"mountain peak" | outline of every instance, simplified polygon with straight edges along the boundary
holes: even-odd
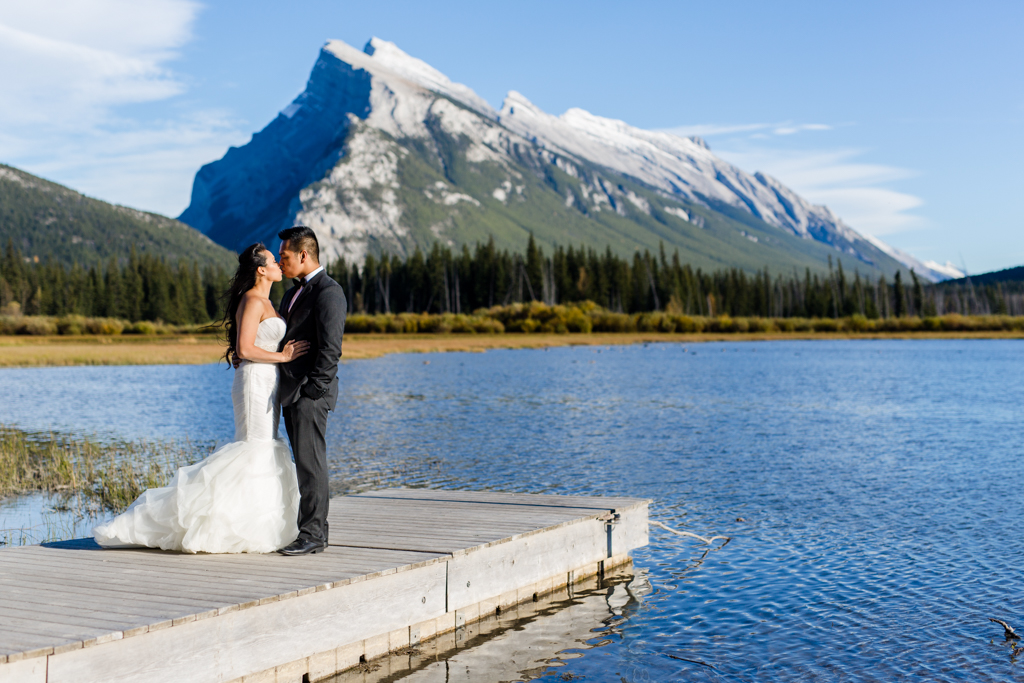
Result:
[[[373,58],[374,63],[432,90],[446,90],[455,84],[444,74],[423,61],[409,55],[392,42],[381,39],[377,37],[372,37],[365,46],[363,52]]]
[[[515,115],[515,109],[518,107],[532,114],[546,114],[521,93],[511,89],[506,95],[499,112],[501,116]],[[520,114],[525,113],[521,110]]]
[[[323,49],[355,69],[363,70],[387,84],[399,79],[404,83],[395,85],[410,85],[448,97],[492,119],[496,118],[496,114],[491,106],[466,85],[454,82],[446,75],[425,62],[406,53],[393,43],[373,36],[361,51],[339,40],[329,40]]]
[[[698,136],[689,136],[688,139],[698,146],[706,150],[710,151],[710,147],[706,141],[702,137]]]

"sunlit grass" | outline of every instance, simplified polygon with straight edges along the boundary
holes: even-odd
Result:
[[[1024,315],[910,317],[870,319],[857,315],[844,318],[811,318],[701,317],[663,311],[631,314],[612,312],[590,303],[568,306],[550,306],[534,302],[480,309],[470,314],[350,314],[347,320],[343,360],[373,358],[392,353],[461,351],[482,351],[494,348],[533,348],[582,344],[627,344],[652,341],[684,341],[867,338],[1016,338],[1024,336]],[[224,355],[224,342],[219,334],[193,334],[197,329],[167,328],[154,334],[4,334],[0,325],[0,367],[193,364],[217,363]],[[90,319],[84,329],[94,329],[104,319]]]
[[[146,489],[166,484],[178,467],[196,462],[206,455],[209,449],[189,442],[173,443],[137,441],[121,441],[105,443],[85,438],[50,433],[36,434],[0,425],[0,497],[41,492],[67,500],[85,501],[107,511],[118,512],[124,509]]]

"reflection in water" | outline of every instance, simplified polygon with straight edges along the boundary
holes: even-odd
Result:
[[[34,494],[0,499],[0,546],[15,546],[76,538],[91,535],[91,529],[108,515],[89,501],[82,500],[80,496],[68,497],[57,495]]]
[[[231,440],[234,431],[230,392],[233,376],[222,363],[196,366],[150,366],[39,368],[0,368],[0,385],[5,399],[0,403],[0,423],[29,431],[68,432],[90,437],[182,441],[188,439],[199,442]]]
[[[329,679],[330,683],[394,683],[427,683],[461,681],[527,681],[548,677],[570,681],[584,676],[574,673],[574,664],[586,651],[622,641],[626,636],[619,627],[642,607],[643,597],[651,590],[642,570],[634,576],[632,567],[624,566],[602,577],[591,577],[571,589],[563,588],[533,602],[526,602],[396,654],[356,667]]]

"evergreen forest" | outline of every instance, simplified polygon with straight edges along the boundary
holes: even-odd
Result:
[[[922,281],[914,272],[897,272],[892,280],[864,278],[855,268],[851,274],[839,258],[824,272],[771,273],[766,269],[752,273],[733,268],[707,272],[681,262],[679,254],[636,252],[631,259],[585,247],[557,247],[548,255],[530,239],[525,254],[496,249],[493,241],[455,250],[435,242],[429,252],[416,251],[409,257],[367,255],[361,264],[340,260],[326,265],[327,272],[345,288],[350,313],[464,313],[531,300],[550,305],[573,305],[589,301],[609,311],[631,314],[658,311],[681,315],[781,318],[845,318],[856,314],[869,319],[946,315],[1024,315],[1024,282],[1007,280],[975,285],[968,279],[933,285]],[[172,262],[147,253],[88,267],[26,259],[10,240],[0,259],[0,312],[7,315],[86,316],[187,325],[204,323],[222,317],[223,295],[231,274],[219,265],[200,265],[195,261]],[[271,294],[277,304],[286,285],[277,284]]]

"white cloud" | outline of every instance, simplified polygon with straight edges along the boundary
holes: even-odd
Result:
[[[67,43],[112,51],[117,54],[157,55],[180,47],[191,39],[191,24],[200,8],[199,4],[190,0],[35,0],[29,3],[5,3],[0,9],[0,22],[6,26]]]
[[[90,196],[171,216],[177,216],[187,205],[195,172],[204,164],[222,156],[227,146],[244,142],[247,136],[238,132],[237,122],[225,115],[206,114],[136,125],[126,121],[114,129],[96,128],[79,135],[68,137],[57,135],[44,139],[45,154],[37,154],[25,148],[21,157],[26,163],[19,166],[46,178],[56,180]],[[0,149],[12,149],[26,146],[0,134]]]
[[[112,106],[165,99],[184,89],[162,64],[174,56],[174,50],[190,37],[190,28],[197,6],[190,2],[167,0],[140,2],[118,0],[44,1],[5,4],[0,9],[0,90],[5,93],[0,105],[0,120],[9,125],[32,124],[37,127],[54,126],[78,128],[99,122]]]
[[[689,137],[693,136],[708,137],[725,134],[731,134],[763,130],[771,127],[771,124],[757,123],[753,124],[724,125],[714,124],[701,124],[661,129],[663,133],[666,132],[683,137]]]
[[[818,131],[831,130],[832,126],[825,124],[814,123],[806,124],[794,124],[790,122],[782,123],[721,124],[701,124],[661,129],[662,131],[685,137],[695,136],[708,137],[741,133],[752,133],[751,137],[757,139],[770,137],[769,133],[780,136],[784,136],[806,131]]]
[[[33,2],[0,4],[0,160],[106,200],[176,216],[188,203],[192,176],[201,164],[220,156],[228,145],[245,139],[233,121],[220,112],[193,113],[174,119],[148,120],[123,116],[121,106],[166,100],[184,92],[185,86],[168,66],[192,37],[192,26],[200,7],[190,0],[33,0]]]
[[[774,129],[773,133],[777,135],[790,135],[805,131],[816,131],[831,130],[831,126],[824,124],[798,124],[796,125],[782,125]]]
[[[859,150],[853,149],[825,150],[783,150],[760,147],[749,147],[741,150],[723,151],[721,155],[742,168],[754,170],[762,170],[782,179],[783,174],[789,183],[815,189],[852,184],[871,185],[914,177],[916,173],[905,169],[879,164],[860,163],[852,161],[863,153]]]
[[[854,187],[838,188],[820,189],[813,192],[812,201],[827,205],[843,218],[846,223],[858,229],[876,236],[886,235],[925,226],[924,218],[906,212],[924,205],[923,200],[916,196],[884,188],[870,187]]]
[[[849,225],[860,231],[879,236],[925,226],[924,218],[907,212],[924,205],[919,197],[884,187],[888,183],[916,176],[914,171],[889,165],[864,163],[857,160],[864,152],[854,149],[828,150],[782,150],[760,145],[754,147],[744,143],[738,150],[715,150],[719,156],[748,171],[761,170],[778,179],[812,202],[827,205]]]
[[[782,143],[779,139],[807,131],[833,131],[833,125],[817,123],[796,124],[787,123],[709,124],[676,127],[662,130],[682,136],[698,135],[704,137],[727,136],[724,142],[716,142],[713,147],[716,154],[748,172],[762,171],[776,178],[812,202],[827,205],[849,225],[857,230],[878,236],[923,227],[926,223],[923,218],[909,212],[923,205],[921,198],[884,186],[890,183],[918,175],[911,170],[882,164],[873,164],[857,161],[864,151],[855,149],[783,149],[773,146]]]

